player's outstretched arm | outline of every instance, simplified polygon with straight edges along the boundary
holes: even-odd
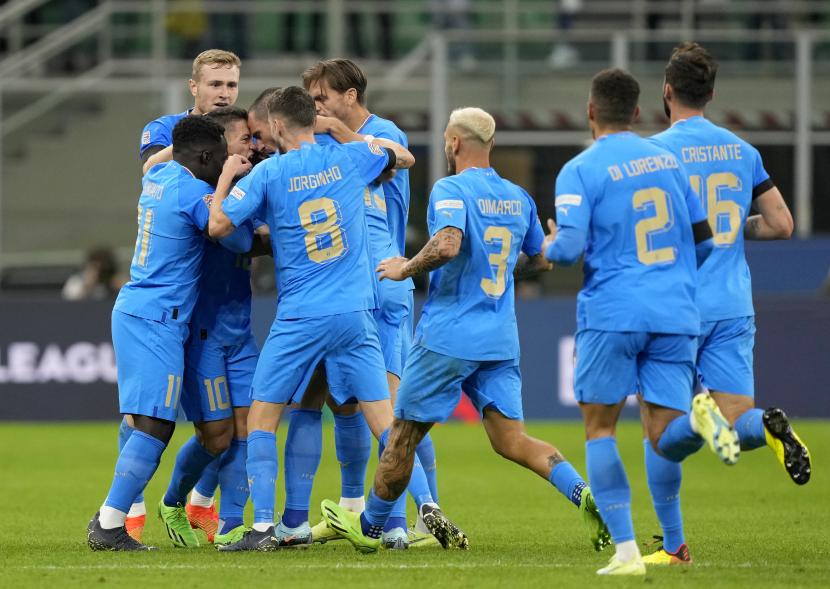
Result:
[[[210,213],[208,225],[208,233],[210,237],[219,239],[229,235],[235,228],[229,217],[222,211],[222,205],[230,190],[235,179],[250,170],[251,164],[244,157],[237,155],[230,155],[226,161],[218,181],[210,207]]]
[[[391,150],[395,153],[396,159],[393,169],[407,169],[412,167],[415,163],[415,159],[411,152],[399,144],[388,139],[374,137],[371,142],[380,146]]]
[[[142,173],[145,174],[154,166],[161,163],[165,163],[171,161],[173,156],[173,146],[171,145],[152,153],[142,165]]]
[[[748,240],[770,240],[789,239],[793,233],[794,224],[792,216],[778,188],[773,186],[755,199],[752,207],[760,213],[747,217],[744,229],[744,237]]]
[[[545,257],[544,253],[541,252],[533,256],[529,256],[522,252],[519,256],[513,272],[514,280],[520,280],[530,278],[542,272],[552,270],[553,266]]]
[[[454,227],[445,227],[436,233],[417,255],[411,259],[401,257],[389,258],[381,262],[376,269],[380,280],[387,279],[400,281],[423,272],[430,272],[444,265],[458,255],[463,237],[462,231]]]
[[[587,236],[585,232],[574,227],[566,226],[560,230],[552,219],[548,219],[547,224],[549,231],[543,243],[542,250],[547,261],[565,266],[570,266],[577,262],[584,250],[587,242]]]

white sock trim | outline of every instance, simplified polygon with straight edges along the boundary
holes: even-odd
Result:
[[[213,504],[213,496],[207,497],[201,494],[194,488],[191,493],[190,499],[190,503],[195,506],[203,507],[208,508]]]
[[[142,501],[143,502],[133,503],[126,517],[136,517],[146,515],[146,504]]]
[[[362,513],[365,509],[365,498],[362,496],[360,497],[349,498],[345,497],[341,497],[339,501],[339,506],[352,512],[357,513]]]
[[[271,523],[265,522],[259,522],[253,524],[253,530],[260,532],[265,532],[269,530],[274,525],[272,521]]]
[[[121,511],[103,504],[100,509],[99,518],[99,523],[103,529],[111,529],[123,527],[127,516],[126,512]]]

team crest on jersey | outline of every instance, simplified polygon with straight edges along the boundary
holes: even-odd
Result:
[[[208,193],[210,194],[206,194],[203,196],[203,200],[208,207],[210,207],[214,197],[213,193]]]
[[[378,145],[374,143],[368,143],[368,144],[370,151],[376,155],[381,156],[384,154],[383,149]]]
[[[229,195],[233,197],[238,200],[242,200],[244,197],[246,193],[242,190],[237,187],[239,186],[235,186],[230,192]]]
[[[143,131],[141,139],[141,143],[142,145],[146,145],[150,143],[150,131]]]

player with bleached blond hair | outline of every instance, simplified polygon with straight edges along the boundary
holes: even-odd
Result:
[[[479,108],[463,108],[452,112],[444,134],[450,176],[439,180],[432,189],[426,218],[432,238],[413,259],[399,257],[383,260],[377,269],[380,279],[403,280],[422,272],[431,272],[429,295],[416,330],[415,343],[407,359],[395,405],[395,419],[363,514],[358,516],[327,500],[320,506],[329,525],[363,552],[377,551],[383,526],[410,479],[417,446],[435,422],[446,422],[464,390],[481,413],[485,429],[495,452],[545,478],[580,509],[589,528],[593,546],[600,551],[610,539],[585,481],[554,446],[526,434],[523,421],[518,333],[514,307],[513,277],[550,269],[542,251],[544,236],[533,198],[522,188],[500,177],[490,165],[490,152],[494,144],[495,123],[491,115]],[[437,510],[422,509],[423,520],[444,548],[467,548],[467,537]]]

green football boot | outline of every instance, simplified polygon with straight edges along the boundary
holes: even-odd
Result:
[[[584,524],[588,531],[590,539],[595,550],[600,551],[611,544],[611,537],[607,527],[600,514],[592,494],[589,486],[583,489],[579,508]]]
[[[360,520],[360,514],[354,513],[343,508],[333,501],[329,500],[324,500],[321,504],[321,511],[329,527],[333,529],[341,536],[350,542],[359,552],[366,553],[372,553],[377,551],[380,547],[381,542],[380,538],[372,538],[365,536],[362,532]]]
[[[243,525],[230,529],[226,534],[216,534],[213,541],[214,545],[227,545],[235,543],[242,539],[242,537],[251,529]]]
[[[184,505],[178,504],[174,507],[167,507],[161,499],[158,505],[158,516],[164,525],[168,535],[175,546],[185,548],[194,548],[200,545],[197,535],[191,526]]]

